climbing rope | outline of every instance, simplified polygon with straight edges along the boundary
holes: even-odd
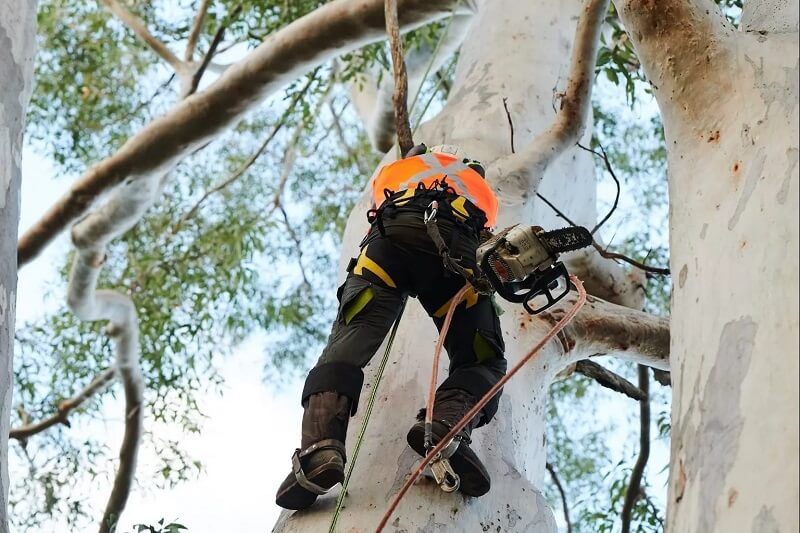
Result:
[[[426,410],[424,426],[424,446],[426,450],[431,449],[433,407],[435,399],[435,392],[437,387],[439,363],[442,347],[448,331],[456,308],[472,285],[466,284],[463,288],[459,290],[452,299],[448,310],[434,351],[432,372],[426,406]]]
[[[573,275],[569,276],[578,293],[578,298],[573,306],[529,352],[475,404],[453,428],[428,453],[418,465],[395,496],[382,518],[374,533],[381,533],[395,510],[406,493],[432,461],[448,444],[480,411],[523,366],[537,354],[542,347],[546,344],[571,321],[586,301],[586,292],[581,281]]]
[[[406,306],[407,298],[404,298],[398,316],[395,321],[391,332],[370,393],[362,422],[355,444],[351,459],[337,499],[336,505],[328,533],[334,533],[334,531],[340,516],[347,490],[365,434],[377,395],[377,391],[385,370],[394,340],[404,311]]]

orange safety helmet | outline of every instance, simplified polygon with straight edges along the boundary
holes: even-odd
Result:
[[[373,182],[373,199],[376,209],[387,199],[383,191],[387,189],[394,192],[415,188],[420,182],[429,187],[437,180],[447,177],[447,182],[457,193],[486,214],[488,227],[492,227],[496,221],[498,206],[497,198],[480,173],[472,167],[480,163],[467,159],[460,159],[452,154],[458,152],[456,147],[435,147],[429,152],[397,160],[382,167]]]

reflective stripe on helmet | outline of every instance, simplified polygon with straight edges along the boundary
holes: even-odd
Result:
[[[444,174],[451,183],[457,186],[461,195],[464,196],[473,203],[477,205],[476,199],[470,193],[469,189],[464,182],[456,173],[465,170],[472,170],[467,165],[457,160],[451,162],[443,165],[433,153],[429,153],[423,155],[417,156],[425,162],[430,168],[411,176],[403,182],[397,184],[398,190],[409,188],[409,185],[440,174]]]
[[[458,195],[464,198],[486,214],[488,226],[493,226],[496,219],[498,204],[496,196],[481,175],[462,160],[446,153],[433,153],[429,152],[392,162],[382,167],[377,173],[373,182],[373,201],[376,208],[384,202],[387,190],[395,192],[416,189],[419,183],[423,183],[426,187],[430,187],[435,179],[446,178],[446,183],[452,187]]]

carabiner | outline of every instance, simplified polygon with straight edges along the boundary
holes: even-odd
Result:
[[[439,205],[437,200],[433,200],[429,205],[424,213],[423,220],[426,225],[430,221],[435,221],[437,216],[438,210]]]

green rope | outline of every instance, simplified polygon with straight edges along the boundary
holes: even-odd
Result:
[[[364,417],[358,434],[350,463],[342,484],[341,490],[337,500],[336,506],[329,529],[328,533],[334,533],[335,528],[342,510],[349,482],[355,466],[373,408],[377,394],[377,390],[383,375],[389,356],[405,307],[407,301],[404,297],[399,313],[389,337],[383,357],[378,368],[376,376],[367,404]]]
[[[429,62],[428,63],[421,82],[415,94],[409,109],[409,117],[411,117],[425,82],[426,81],[434,62],[444,40],[447,36],[455,16],[455,8],[459,6],[457,4],[451,12],[451,15],[446,25],[435,46]]]

